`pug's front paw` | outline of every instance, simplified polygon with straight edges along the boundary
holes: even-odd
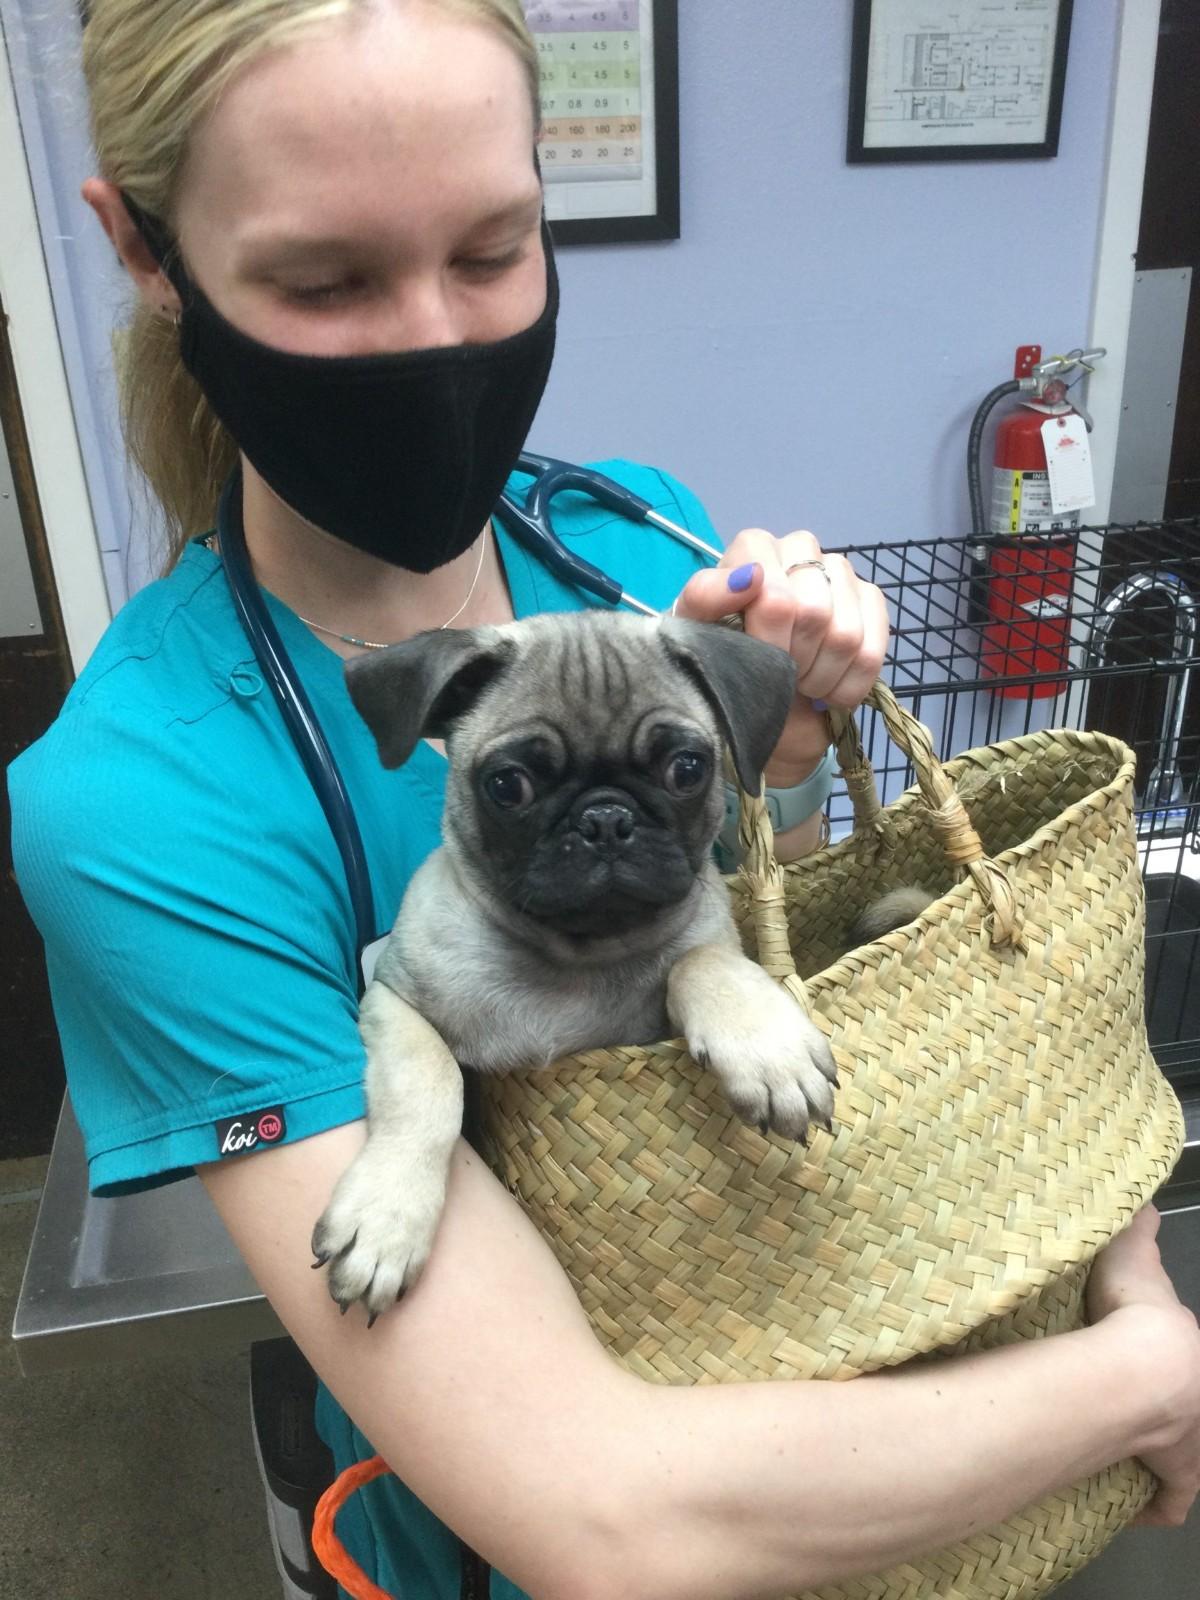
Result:
[[[328,1263],[328,1288],[344,1313],[356,1300],[368,1311],[368,1326],[415,1284],[428,1258],[445,1197],[445,1175],[424,1164],[420,1170],[411,1170],[386,1143],[370,1140],[338,1181],[330,1201],[313,1231],[312,1246],[317,1268]]]
[[[710,982],[702,991],[689,994],[685,1005],[679,1006],[689,1050],[698,1064],[709,1067],[720,1080],[732,1110],[750,1125],[807,1143],[810,1122],[831,1131],[837,1069],[828,1041],[789,993],[752,962],[738,956],[736,969],[723,971],[720,982]]]

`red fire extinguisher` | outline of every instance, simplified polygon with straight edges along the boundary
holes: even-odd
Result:
[[[984,615],[982,658],[984,674],[1002,680],[995,691],[1006,698],[1049,697],[1062,692],[1069,663],[1069,615],[1080,515],[1078,510],[1054,512],[1044,430],[1047,419],[1081,416],[1090,430],[1087,414],[1067,400],[1065,376],[1077,366],[1088,369],[1104,350],[1077,351],[1042,362],[1040,345],[1019,348],[1014,380],[991,391],[976,414],[970,451],[972,511],[976,534],[987,534],[986,542],[971,549],[976,563],[975,591]],[[1000,397],[1020,392],[1023,402],[1001,420],[996,432],[990,513],[984,523],[978,457],[984,419]]]

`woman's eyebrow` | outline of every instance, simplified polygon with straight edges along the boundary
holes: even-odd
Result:
[[[363,250],[364,240],[348,234],[300,234],[288,232],[275,234],[265,234],[250,241],[244,246],[242,265],[247,270],[279,267],[295,263],[306,264],[315,260],[344,257]]]
[[[481,229],[523,222],[532,222],[540,218],[543,201],[541,188],[509,203],[501,207],[478,221],[475,226]]]
[[[380,240],[345,232],[327,233],[299,233],[288,231],[263,234],[247,242],[244,248],[243,267],[250,270],[343,257],[380,247]],[[519,224],[533,224],[541,215],[542,197],[539,190],[504,205],[469,222],[464,229],[465,234],[483,233]]]

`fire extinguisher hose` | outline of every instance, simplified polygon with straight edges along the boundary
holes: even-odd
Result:
[[[988,534],[987,516],[982,489],[981,456],[983,433],[988,416],[996,404],[1004,397],[1022,390],[1021,381],[1013,379],[996,386],[984,397],[976,411],[970,430],[967,449],[967,472],[973,535],[979,539]]]

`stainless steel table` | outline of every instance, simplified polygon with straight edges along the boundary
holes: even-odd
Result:
[[[218,1340],[235,1346],[280,1336],[283,1330],[248,1271],[196,1178],[109,1201],[88,1196],[82,1138],[68,1100],[63,1102],[12,1330],[19,1363],[27,1376],[73,1366],[125,1360],[154,1353],[209,1352]]]

